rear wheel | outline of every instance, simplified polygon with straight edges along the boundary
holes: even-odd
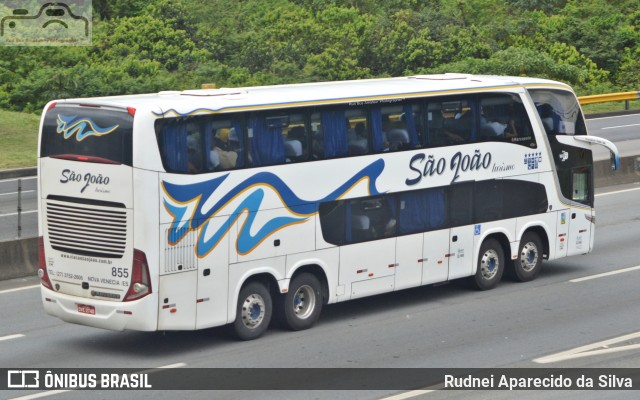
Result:
[[[320,282],[316,276],[310,273],[302,273],[294,277],[289,286],[289,291],[280,298],[278,303],[277,310],[280,322],[286,327],[292,330],[302,330],[307,329],[314,325],[318,319],[323,305],[322,288]]]
[[[256,282],[250,282],[241,289],[238,300],[236,318],[233,324],[233,330],[236,336],[242,340],[251,340],[259,337],[268,329],[272,314],[272,302],[270,293],[262,283]]]
[[[500,282],[504,269],[504,253],[502,247],[498,241],[494,239],[488,239],[481,245],[478,261],[477,271],[474,277],[474,282],[476,287],[481,290],[488,290],[493,288]]]
[[[518,257],[513,263],[512,275],[514,279],[523,282],[530,281],[536,278],[540,271],[543,257],[541,240],[537,234],[532,232],[527,232],[522,236],[520,243]]]

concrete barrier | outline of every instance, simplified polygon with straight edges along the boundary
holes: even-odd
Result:
[[[0,170],[0,179],[9,179],[36,176],[37,172],[37,167],[28,167],[30,168],[25,168],[6,170]]]
[[[12,241],[6,241],[0,242],[0,280],[14,279],[29,276],[36,275],[39,263],[38,258],[39,249],[38,248],[38,238],[29,238]]]
[[[609,159],[594,162],[594,183],[596,188],[600,188],[608,186],[633,183],[640,183],[640,155],[635,156],[631,156],[620,158],[620,168],[616,171],[612,171]]]

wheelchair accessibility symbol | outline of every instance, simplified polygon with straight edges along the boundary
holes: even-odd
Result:
[[[3,14],[0,10],[0,45],[52,45],[56,46],[83,45],[91,45],[91,0],[79,1],[74,1],[71,6],[66,3],[45,1],[21,2],[6,0],[2,2],[6,8]],[[26,5],[32,5],[32,10],[25,8]],[[12,3],[18,7],[12,8]]]

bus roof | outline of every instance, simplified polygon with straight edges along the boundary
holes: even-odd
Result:
[[[472,75],[466,74],[442,74],[438,75],[419,75],[406,77],[356,80],[249,87],[174,91],[166,91],[150,94],[60,100],[56,103],[87,104],[119,107],[150,108],[156,117],[169,117],[198,115],[319,105],[342,104],[352,102],[376,102],[387,99],[406,99],[416,97],[497,90],[520,90],[524,87],[533,87],[540,86],[570,89],[568,85],[555,81],[536,78]]]

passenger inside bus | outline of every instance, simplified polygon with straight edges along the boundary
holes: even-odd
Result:
[[[517,137],[517,131],[515,121],[514,119],[516,115],[512,104],[500,104],[492,106],[481,106],[480,125],[480,139],[490,140],[492,138],[497,137],[503,139]]]
[[[288,132],[284,141],[285,153],[288,162],[295,162],[307,160],[307,154],[308,154],[306,142],[306,131],[303,125],[299,125],[291,128]]]
[[[235,168],[239,154],[234,150],[238,148],[238,142],[237,135],[234,128],[221,128],[213,130],[214,136],[212,142],[212,148],[210,151],[210,158],[213,170],[225,170]]]

